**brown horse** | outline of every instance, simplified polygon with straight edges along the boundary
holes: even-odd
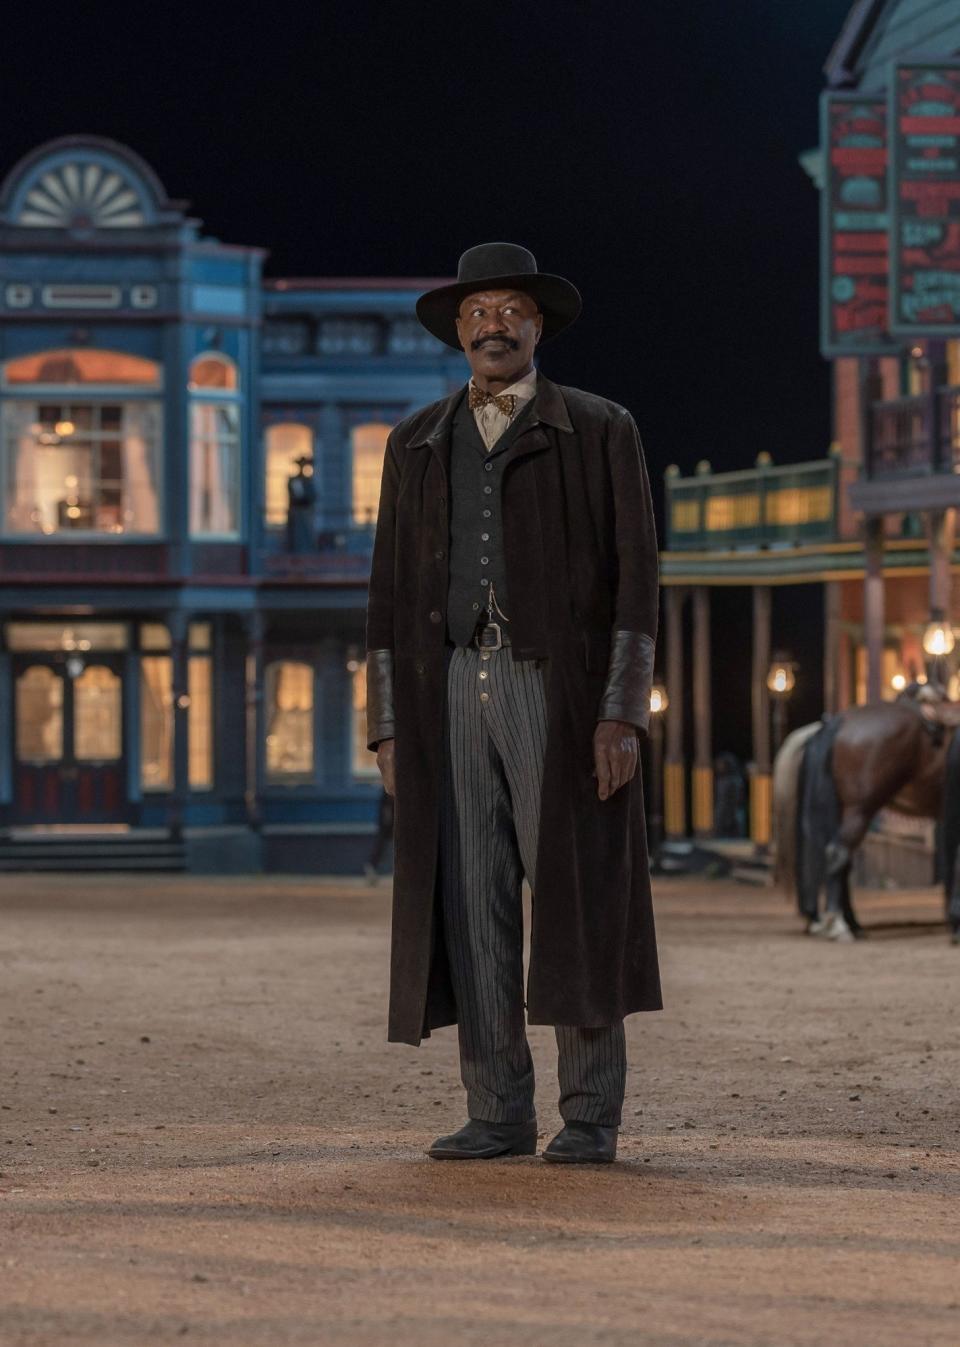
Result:
[[[787,737],[774,765],[774,790],[776,878],[795,892],[810,933],[837,940],[852,940],[862,932],[851,903],[849,879],[852,858],[878,811],[884,806],[914,817],[943,819],[950,747],[960,716],[960,707],[938,697],[932,688],[913,686],[893,702],[853,707],[817,725],[806,726]],[[956,939],[960,933],[960,913],[955,899],[949,914]],[[948,902],[952,893],[952,851],[947,879]],[[820,914],[820,891],[826,889],[826,912]]]

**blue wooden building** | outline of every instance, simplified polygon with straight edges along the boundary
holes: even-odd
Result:
[[[128,148],[97,136],[70,136],[42,145],[11,168],[0,188],[0,665],[0,865],[102,864],[113,859],[194,869],[357,870],[369,848],[380,788],[374,760],[365,747],[363,643],[366,591],[385,440],[393,423],[463,382],[463,361],[431,338],[415,319],[415,297],[435,281],[419,279],[263,279],[264,250],[205,237],[183,201],[171,200],[147,163]]]

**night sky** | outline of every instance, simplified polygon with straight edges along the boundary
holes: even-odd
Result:
[[[18,10],[18,34],[0,82],[4,172],[25,152],[54,135],[91,132],[127,143],[153,166],[171,197],[188,199],[207,232],[221,240],[267,247],[267,276],[353,275],[442,276],[454,274],[459,252],[478,241],[503,238],[530,246],[542,269],[568,275],[584,294],[584,313],[576,326],[542,351],[544,373],[625,403],[638,419],[659,504],[661,471],[675,461],[686,474],[703,457],[719,469],[749,466],[762,448],[778,462],[820,457],[830,439],[828,370],[817,349],[817,194],[796,159],[816,142],[821,67],[848,11],[850,0],[811,0],[802,6],[747,0],[645,3],[384,4],[358,0],[350,4],[261,4],[248,21],[234,5],[155,6],[156,26],[132,30],[137,7],[36,5]],[[775,618],[801,646],[816,635],[814,604],[775,597]],[[742,621],[744,594],[717,600],[720,622]]]

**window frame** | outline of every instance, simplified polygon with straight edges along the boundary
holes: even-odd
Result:
[[[152,388],[146,393],[131,392],[135,385],[24,385],[16,385],[16,395],[5,389],[0,395],[0,539],[18,544],[41,545],[72,543],[107,545],[168,541],[165,489],[165,465],[163,459],[165,443],[163,402]],[[94,529],[57,530],[48,534],[11,528],[8,523],[11,480],[10,441],[7,431],[6,408],[25,403],[37,413],[42,402],[62,405],[100,407],[110,405],[138,404],[149,407],[155,426],[155,433],[150,442],[150,460],[153,489],[156,497],[158,526],[156,531],[128,530],[113,533]]]
[[[190,542],[240,542],[245,535],[243,478],[244,462],[244,399],[238,363],[217,350],[205,350],[196,353],[189,362],[186,385],[187,395],[187,448],[186,461],[187,533]],[[194,409],[204,406],[216,409],[232,406],[236,413],[236,430],[232,460],[232,476],[231,483],[234,529],[227,531],[194,531],[192,524],[194,480],[194,459],[195,445],[201,438],[194,431]],[[222,388],[192,385],[192,374],[196,366],[206,360],[214,360],[231,368],[235,376],[235,388]],[[201,437],[208,453],[210,444],[217,446],[222,441]]]

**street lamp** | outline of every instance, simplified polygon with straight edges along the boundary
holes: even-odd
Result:
[[[945,687],[948,681],[949,671],[946,658],[954,649],[956,642],[952,624],[946,621],[944,612],[935,609],[922,635],[922,647],[929,659],[927,672],[934,677],[935,681]]]
[[[658,855],[662,837],[663,809],[662,803],[663,791],[663,715],[670,705],[666,688],[657,682],[651,688],[649,701],[650,711],[650,721],[649,734],[651,761],[649,834],[649,849],[651,869],[656,869],[658,865]]]
[[[778,753],[786,733],[786,724],[787,702],[795,687],[796,680],[794,671],[796,664],[783,653],[776,653],[771,663],[766,680],[767,687],[773,700],[773,719],[774,757]]]

